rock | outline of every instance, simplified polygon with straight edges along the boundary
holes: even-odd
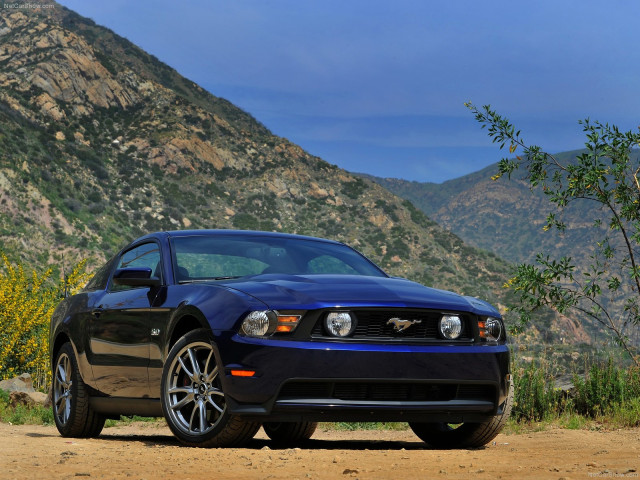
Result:
[[[29,393],[20,391],[12,391],[9,396],[9,405],[13,408],[19,405],[30,406],[35,406],[34,400],[30,397]]]
[[[43,90],[51,97],[64,102],[75,103],[81,102],[85,98],[92,105],[104,108],[117,107],[125,109],[137,103],[139,98],[133,89],[125,85],[121,85],[93,55],[92,50],[84,40],[74,34],[70,34],[68,38],[63,39],[67,45],[61,44],[55,46],[56,54],[50,56],[44,61],[36,64],[31,75],[27,80],[33,85]]]
[[[30,392],[28,394],[31,399],[35,404],[40,405],[44,407],[48,407],[51,406],[51,397],[48,395],[44,393],[40,392]]]
[[[54,99],[46,93],[42,93],[42,94],[35,98],[35,103],[39,106],[42,113],[50,117],[57,122],[61,121],[67,117],[63,110],[61,110]]]
[[[4,390],[8,392],[35,392],[32,381],[31,376],[27,373],[26,373],[12,379],[0,381],[0,389]]]
[[[6,380],[0,382],[0,389],[7,391],[9,394],[9,402],[10,406],[14,407],[18,405],[24,405],[28,406],[41,405],[47,407],[51,405],[50,395],[40,392],[35,391],[33,387],[31,376],[26,373],[12,379]]]

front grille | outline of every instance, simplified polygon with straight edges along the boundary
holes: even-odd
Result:
[[[277,400],[333,399],[347,401],[388,401],[411,402],[463,400],[493,400],[495,396],[495,388],[491,385],[476,385],[433,383],[372,382],[305,382],[296,381],[285,384],[281,390]]]
[[[348,311],[356,317],[357,325],[353,334],[345,339],[399,340],[403,339],[422,340],[442,340],[438,333],[438,322],[444,313],[437,311],[401,309],[357,309]],[[471,316],[467,314],[460,314],[463,324],[463,329],[459,340],[467,341],[473,337],[470,325]],[[312,337],[321,338],[329,337],[324,330],[323,322],[326,312],[318,319],[312,332]],[[414,322],[404,330],[399,331],[394,326],[392,319],[406,320]]]

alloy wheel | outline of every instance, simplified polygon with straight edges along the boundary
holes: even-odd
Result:
[[[61,425],[65,425],[69,420],[71,414],[72,400],[72,367],[70,358],[66,353],[62,353],[58,358],[55,368],[55,372],[53,392],[54,412],[58,421]]]
[[[167,386],[164,394],[169,414],[172,418],[173,424],[186,434],[199,436],[210,432],[222,419],[226,409],[226,404],[220,382],[218,368],[211,345],[204,342],[195,342],[184,346],[174,358],[170,366]]]

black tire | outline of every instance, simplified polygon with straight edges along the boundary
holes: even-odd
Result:
[[[260,427],[260,423],[244,421],[228,412],[216,361],[210,332],[205,329],[198,329],[188,333],[178,340],[169,353],[163,369],[161,387],[161,400],[164,417],[175,436],[184,444],[195,447],[224,447],[241,445],[253,437]]]
[[[105,422],[105,417],[93,411],[89,402],[89,388],[84,382],[79,371],[73,348],[67,341],[56,353],[53,365],[52,407],[55,424],[61,435],[67,437],[87,438],[99,436]]]
[[[446,423],[424,423],[410,422],[409,424],[414,433],[422,440],[434,448],[441,449],[464,448],[478,448],[484,446],[496,437],[504,427],[511,411],[514,393],[513,388],[513,384],[511,384],[507,398],[503,404],[501,413],[484,422],[476,423],[464,423],[456,426],[452,426]]]
[[[268,437],[276,443],[285,444],[297,444],[310,439],[317,427],[317,422],[264,422],[263,428]]]

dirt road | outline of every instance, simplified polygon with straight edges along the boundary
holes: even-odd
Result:
[[[75,479],[79,478],[110,479],[146,479],[173,478],[181,480],[196,479],[422,479],[430,478],[535,479],[639,478],[640,473],[640,429],[603,432],[553,429],[542,432],[513,435],[499,435],[493,443],[483,449],[439,451],[427,449],[410,431],[338,431],[319,428],[311,441],[302,448],[274,448],[262,431],[244,448],[216,449],[195,449],[181,446],[162,423],[137,423],[105,429],[99,439],[70,439],[60,437],[55,427],[0,425],[0,479]]]

